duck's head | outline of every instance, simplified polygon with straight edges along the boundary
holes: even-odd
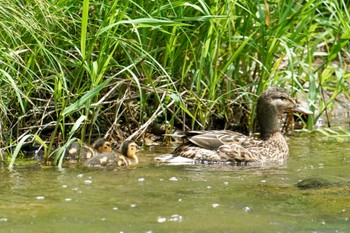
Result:
[[[257,112],[258,116],[261,115],[266,112],[270,112],[278,116],[282,114],[282,113],[293,112],[298,112],[304,114],[312,114],[312,112],[307,109],[306,109],[301,106],[291,97],[289,95],[285,89],[280,87],[273,87],[265,90],[261,95],[258,100],[257,105]]]
[[[112,143],[103,138],[99,138],[101,139],[97,139],[93,144],[93,148],[99,152],[99,153],[110,152],[112,151]]]
[[[297,103],[287,92],[284,88],[278,87],[273,87],[267,89],[262,93],[258,99],[257,104],[257,117],[260,128],[262,138],[263,138],[270,134],[276,131],[279,131],[279,127],[277,119],[278,116],[284,113],[293,112],[297,112],[308,115],[313,113],[312,112],[304,108]]]
[[[137,149],[138,147],[136,143],[130,140],[126,140],[122,143],[121,148],[121,153],[125,156],[130,158],[134,158],[136,155]]]

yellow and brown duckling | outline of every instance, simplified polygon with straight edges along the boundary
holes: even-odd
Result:
[[[138,156],[136,155],[137,149],[137,145],[134,141],[127,140],[122,143],[121,148],[121,154],[117,152],[113,151],[109,152],[101,153],[87,160],[84,164],[84,166],[91,167],[103,167],[120,166],[118,167],[125,166],[133,166],[138,164],[139,160],[138,161]]]
[[[121,146],[121,151],[122,155],[119,156],[118,166],[133,166],[138,164],[139,162],[138,156],[136,155],[137,149],[138,147],[136,143],[129,140],[127,140],[123,142]]]
[[[107,139],[101,138],[99,139],[98,139],[94,142],[92,146],[94,148],[92,149],[98,150],[96,151],[100,153],[111,152],[112,150],[112,142],[105,140]]]
[[[71,144],[68,148],[66,152],[65,158],[69,160],[70,161],[78,161],[83,162],[93,157],[98,155],[100,153],[112,152],[112,143],[103,138],[100,138],[95,141],[91,146],[84,143],[80,143],[76,141]]]
[[[188,142],[176,148],[172,154],[168,155],[164,155],[156,158],[159,162],[176,163],[222,162],[240,165],[255,165],[259,166],[267,164],[272,164],[276,163],[280,164],[285,162],[288,156],[288,145],[280,130],[278,118],[281,114],[291,112],[298,112],[304,114],[312,114],[312,112],[298,105],[295,100],[290,97],[284,88],[274,87],[264,91],[258,99],[257,104],[257,118],[260,129],[260,138],[249,137],[240,133],[226,130],[198,131],[192,131],[186,132],[182,137],[188,138]]]

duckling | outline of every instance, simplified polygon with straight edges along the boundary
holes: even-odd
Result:
[[[68,148],[66,152],[65,158],[72,162],[74,161],[78,161],[83,162],[99,154],[100,153],[111,152],[112,150],[112,143],[103,138],[99,138],[101,139],[98,139],[90,146],[84,143],[80,143],[76,141],[71,144]]]
[[[112,150],[112,143],[103,138],[99,138],[101,139],[97,139],[93,144],[92,147],[100,153],[111,152]]]
[[[155,159],[161,162],[174,163],[182,163],[221,162],[239,165],[256,165],[260,166],[268,163],[284,163],[288,156],[288,145],[281,132],[279,127],[278,118],[282,113],[293,112],[297,112],[305,114],[312,114],[312,112],[300,106],[289,96],[284,88],[278,87],[274,87],[265,90],[258,99],[257,104],[257,118],[260,129],[260,138],[250,137],[236,132],[225,130],[197,131],[189,131],[181,136],[187,138],[188,142],[179,146],[170,154],[157,157]]]
[[[93,157],[89,159],[84,162],[84,166],[89,167],[106,167],[117,166],[119,161],[119,157],[118,153],[111,151],[113,152],[100,153]]]
[[[84,166],[89,167],[102,167],[119,166],[117,167],[126,166],[133,166],[138,164],[139,160],[138,161],[138,157],[136,154],[137,149],[137,145],[134,141],[127,140],[122,143],[121,148],[121,154],[117,153],[119,152],[113,152],[115,151],[109,152],[101,153],[87,160],[84,164]]]
[[[122,155],[120,156],[119,157],[118,166],[134,166],[138,164],[139,162],[138,156],[136,155],[137,149],[138,148],[137,144],[129,140],[127,140],[123,142],[121,146],[121,151]]]

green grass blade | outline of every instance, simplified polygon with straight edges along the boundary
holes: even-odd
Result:
[[[89,7],[89,0],[85,0],[83,1],[82,16],[81,34],[81,43],[80,41],[81,47],[81,54],[84,62],[86,59],[86,52],[87,34],[88,23]]]

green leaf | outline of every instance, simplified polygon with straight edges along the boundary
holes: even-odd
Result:
[[[8,169],[12,171],[14,164],[15,161],[18,155],[20,150],[28,138],[34,137],[34,135],[30,134],[23,136],[17,145],[12,155],[10,163],[8,167]]]
[[[71,112],[79,110],[81,106],[82,106],[89,100],[90,100],[100,92],[112,79],[106,79],[105,81],[98,85],[93,89],[89,91],[78,100],[74,103],[65,109],[62,113],[63,116],[65,116],[71,113]]]
[[[89,5],[89,0],[84,0],[83,3],[82,19],[81,32],[81,54],[84,61],[86,58],[86,50],[87,32],[88,21]]]

